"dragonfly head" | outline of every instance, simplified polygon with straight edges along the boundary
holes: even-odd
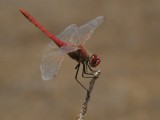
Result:
[[[95,67],[99,65],[100,63],[100,58],[95,54],[94,54],[90,57],[89,64],[91,67]]]

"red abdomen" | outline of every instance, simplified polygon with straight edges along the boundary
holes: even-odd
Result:
[[[27,12],[22,9],[19,9],[22,14],[32,23],[38,28],[46,35],[55,42],[57,46],[61,47],[67,45],[66,43],[60,40],[54,35],[51,33],[44,27],[35,19]]]

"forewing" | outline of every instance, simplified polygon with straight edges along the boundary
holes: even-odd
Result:
[[[72,39],[71,39],[75,45],[84,44],[90,37],[94,31],[104,20],[104,16],[100,16],[83,25],[79,27],[72,37]]]
[[[54,46],[49,46],[49,48],[44,54],[42,58],[42,62],[40,66],[41,74],[43,80],[48,80],[52,79],[57,75],[61,65],[61,63],[64,59],[65,54],[67,54],[67,53],[75,51],[77,48],[73,46],[74,47],[70,46],[64,46],[58,49],[54,48],[52,47]]]
[[[56,37],[60,38],[59,39],[67,43],[70,43],[71,37],[75,32],[78,28],[79,27],[75,24],[72,24],[70,25]]]

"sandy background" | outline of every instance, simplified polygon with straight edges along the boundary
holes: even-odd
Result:
[[[101,65],[96,69],[101,69],[102,73],[100,77],[97,81],[92,95],[87,114],[86,120],[160,120],[160,34],[160,0],[73,0],[11,0],[1,0],[0,3],[0,120],[74,120],[79,112],[85,93],[83,89],[78,85],[74,79],[76,62],[67,57],[63,63],[58,77],[54,80],[44,82],[41,78],[39,67],[42,54],[45,48],[50,41],[46,36],[24,18],[18,10],[18,8],[22,8],[26,10],[31,14],[50,31],[55,34],[58,35],[64,28],[73,23],[81,25],[98,16],[101,15],[105,16],[106,20],[94,33],[90,39],[86,44],[86,46],[91,52],[96,53],[101,57]],[[88,83],[86,79],[82,79],[83,85]]]

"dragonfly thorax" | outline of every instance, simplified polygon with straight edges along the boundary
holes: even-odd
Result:
[[[84,63],[85,61],[89,60],[89,56],[85,50],[80,49],[78,50],[67,54],[70,56],[70,57],[78,62]]]

